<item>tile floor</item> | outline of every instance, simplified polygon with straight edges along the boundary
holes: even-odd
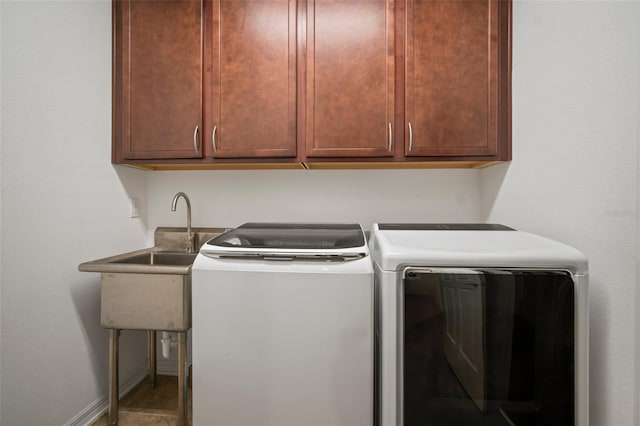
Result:
[[[177,426],[177,376],[158,376],[156,389],[152,389],[148,380],[143,381],[123,398],[120,401],[119,419],[118,426]],[[189,425],[192,424],[191,388],[188,387],[188,417]],[[108,426],[108,415],[104,414],[92,426]]]

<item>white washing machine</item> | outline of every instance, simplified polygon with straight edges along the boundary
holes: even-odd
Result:
[[[194,425],[254,426],[285,425],[352,426],[371,425],[373,421],[373,334],[374,312],[373,270],[363,230],[356,224],[281,224],[249,223],[217,237],[203,245],[192,269],[193,417]]]
[[[377,423],[385,426],[408,425],[588,425],[588,323],[587,260],[582,253],[564,244],[500,225],[478,224],[373,224],[369,244],[375,271],[377,315],[376,387]]]

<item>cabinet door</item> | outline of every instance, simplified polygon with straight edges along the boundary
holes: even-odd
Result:
[[[211,127],[207,138],[212,144],[206,148],[208,154],[217,158],[296,157],[296,27],[297,9],[295,0],[213,0],[211,60],[212,78],[208,88],[211,94]]]
[[[114,2],[115,32],[114,79],[114,149],[116,161],[127,159],[197,158],[202,156],[201,142],[202,132],[202,2],[198,0],[171,0],[163,1],[126,0]]]
[[[307,0],[306,39],[307,66],[306,99],[306,156],[311,157],[368,157],[391,156],[393,151],[392,128],[394,113],[394,0]]]
[[[492,156],[497,154],[498,122],[498,0],[406,0],[406,39],[405,156]]]

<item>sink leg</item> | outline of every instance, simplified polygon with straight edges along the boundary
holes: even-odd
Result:
[[[118,375],[119,341],[120,330],[116,329],[110,329],[109,348],[109,372],[110,376],[109,385],[109,414],[108,416],[109,424],[114,426],[118,424],[119,400],[119,380]]]
[[[157,361],[156,338],[156,330],[149,330],[148,336],[149,340],[149,378],[151,386],[151,389],[155,389],[157,384]]]
[[[178,332],[178,399],[178,426],[185,426],[188,424],[187,419],[187,402],[186,371],[186,357],[187,347],[186,349],[187,331],[182,332]]]

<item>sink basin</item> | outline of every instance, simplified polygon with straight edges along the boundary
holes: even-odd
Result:
[[[175,274],[115,273],[101,273],[101,325],[106,328],[172,331],[185,331],[191,328],[191,274]]]
[[[191,267],[198,253],[191,253],[172,251],[167,251],[156,248],[148,248],[79,264],[79,270],[86,272],[117,273],[162,274],[173,274],[186,275],[190,274]]]
[[[192,265],[198,253],[169,252],[159,251],[152,251],[152,252],[129,256],[121,259],[113,260],[112,263],[123,264],[149,265],[180,266],[188,266]]]
[[[78,266],[79,271],[101,273],[101,325],[106,328],[115,329],[132,329],[170,331],[185,331],[191,327],[191,268],[197,254],[180,251],[184,245],[185,229],[161,227],[156,229],[154,239],[156,246],[83,263]],[[208,239],[223,233],[227,229],[217,228],[192,228],[198,246]]]
[[[80,264],[79,271],[101,272],[101,325],[106,328],[175,331],[185,331],[191,327],[191,267],[198,253],[191,253],[161,250],[157,248],[148,248]]]

